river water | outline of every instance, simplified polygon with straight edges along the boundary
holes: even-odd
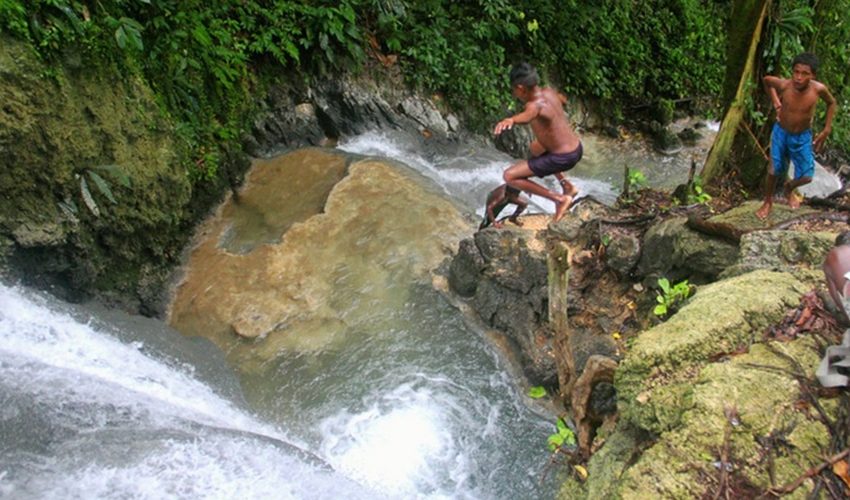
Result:
[[[553,498],[558,476],[547,469],[546,437],[555,430],[554,416],[525,396],[527,390],[496,347],[433,289],[431,273],[474,227],[485,193],[500,183],[500,174],[511,159],[487,148],[422,155],[415,138],[376,132],[346,140],[336,150],[308,149],[256,162],[238,200],[229,200],[199,230],[173,301],[170,323],[182,336],[166,324],[92,306],[80,309],[17,287],[0,286],[0,498]],[[581,190],[612,201],[622,177],[622,163],[604,161],[605,141],[586,138],[587,156],[573,174]],[[662,178],[686,178],[690,158],[683,155]]]

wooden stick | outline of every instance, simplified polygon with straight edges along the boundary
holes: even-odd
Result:
[[[829,458],[824,462],[816,466],[809,469],[795,481],[783,487],[769,490],[769,493],[777,496],[790,493],[794,491],[801,486],[804,481],[821,473],[824,469],[845,458],[850,454],[850,447]]]
[[[768,161],[770,157],[760,143],[745,120],[741,120],[740,125],[744,125],[743,126],[753,140],[760,151],[762,155]]]

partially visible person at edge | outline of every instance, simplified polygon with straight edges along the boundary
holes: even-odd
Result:
[[[505,170],[503,177],[508,185],[526,192],[544,197],[555,203],[554,222],[559,221],[569,208],[578,191],[576,187],[561,175],[575,166],[582,157],[582,147],[580,139],[570,125],[563,110],[564,97],[552,88],[538,86],[539,80],[536,70],[527,63],[519,63],[510,71],[511,94],[525,104],[523,111],[511,117],[501,120],[495,127],[494,133],[497,135],[517,124],[530,124],[536,139],[530,144],[533,157],[529,160],[522,160]],[[556,193],[528,178],[535,176],[542,178],[553,174],[557,175],[563,187],[563,194]]]
[[[803,200],[795,190],[799,187],[811,182],[814,171],[814,150],[820,151],[830,133],[837,102],[824,84],[815,80],[819,63],[817,57],[810,53],[801,53],[792,60],[792,79],[784,79],[769,75],[764,77],[765,88],[776,110],[777,120],[773,128],[771,139],[771,163],[768,168],[767,184],[764,204],[756,211],[756,217],[766,220],[772,208],[774,193],[778,178],[784,179],[790,158],[794,164],[794,179],[785,183],[784,193],[790,207],[794,209],[799,208]],[[813,141],[811,127],[819,97],[828,105],[824,127]]]
[[[509,204],[512,203],[517,207],[512,215],[508,217],[510,221],[519,226],[523,225],[517,218],[526,208],[529,202],[521,195],[521,191],[506,184],[502,184],[489,193],[486,200],[485,213],[484,219],[480,225],[479,230],[483,229],[492,224],[496,228],[502,228],[502,222],[496,219],[501,211]]]
[[[850,305],[850,275],[850,232],[843,232],[835,239],[835,246],[828,252],[823,265],[823,269],[826,279],[828,291],[832,299],[839,310],[839,316],[845,324],[850,324],[850,319],[847,315],[849,311],[845,308],[845,304]]]

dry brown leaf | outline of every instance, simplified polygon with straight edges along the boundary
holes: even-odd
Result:
[[[846,460],[839,460],[838,462],[834,463],[832,469],[835,474],[850,488],[850,466]]]

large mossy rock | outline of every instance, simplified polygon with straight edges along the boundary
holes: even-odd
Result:
[[[641,334],[618,369],[615,380],[620,400],[620,416],[637,427],[658,433],[667,431],[679,425],[692,397],[693,384],[703,366],[726,354],[741,351],[759,340],[766,328],[778,322],[788,309],[798,306],[800,296],[809,290],[790,274],[765,271],[758,271],[699,288],[689,303],[667,321]]]
[[[642,254],[635,273],[653,283],[658,278],[665,277],[673,282],[688,279],[693,282],[712,282],[722,276],[727,277],[757,269],[787,270],[792,267],[806,266],[823,257],[822,245],[803,233],[785,231],[786,235],[778,235],[783,231],[769,231],[777,235],[775,239],[794,239],[776,251],[771,240],[762,236],[771,226],[798,217],[814,213],[813,209],[805,207],[794,210],[783,204],[776,203],[767,222],[759,219],[754,215],[762,202],[751,201],[706,220],[711,223],[725,225],[745,234],[741,241],[750,244],[767,241],[763,248],[766,252],[763,260],[754,259],[752,249],[745,249],[744,261],[739,263],[739,246],[714,236],[703,234],[688,227],[686,217],[672,217],[652,226],[644,236]],[[767,263],[769,256],[779,251],[780,255]],[[820,240],[822,235],[813,239]],[[784,258],[784,265],[779,264]]]
[[[637,274],[654,282],[657,278],[666,277],[672,282],[688,279],[697,282],[711,281],[738,258],[738,247],[720,239],[707,236],[694,231],[686,226],[687,219],[683,217],[673,217],[653,226],[648,230],[644,238],[642,254],[637,269]]]
[[[70,60],[63,66],[47,66],[37,58],[28,44],[3,36],[0,52],[0,94],[4,95],[0,117],[0,235],[13,241],[7,256],[13,267],[29,282],[45,279],[71,290],[94,289],[118,289],[145,296],[146,290],[133,290],[142,283],[161,281],[166,275],[155,270],[155,264],[178,254],[185,227],[180,227],[192,190],[184,167],[185,152],[178,147],[168,118],[162,113],[149,87],[137,77],[122,74],[117,68],[86,65]],[[129,178],[132,184],[126,188],[118,177],[96,168],[105,165],[117,165]],[[91,172],[99,173],[116,200],[113,204],[96,184]],[[76,207],[76,214],[61,210],[59,202]],[[82,181],[86,181],[91,200],[87,203]],[[98,207],[99,217],[88,207],[93,203]]]
[[[835,234],[826,232],[805,233],[796,231],[775,230],[777,231],[756,231],[745,234],[741,238],[738,262],[721,273],[721,278],[730,277],[760,269],[789,272],[801,277],[807,274],[816,276],[821,281],[823,277],[821,267],[827,254],[834,245]]]
[[[754,345],[749,353],[707,365],[692,382],[689,396],[678,425],[648,440],[645,432],[628,424],[621,424],[589,462],[590,480],[581,485],[569,480],[561,491],[560,498],[700,498],[710,492],[719,474],[718,467],[723,449],[727,450],[730,473],[736,482],[763,491],[772,485],[783,485],[792,482],[807,468],[820,462],[830,439],[828,429],[794,404],[800,397],[800,388],[795,376],[795,362],[806,368],[805,377],[811,377],[818,360],[815,342],[809,337],[790,342]],[[796,493],[802,499],[811,488],[805,486]],[[774,449],[771,440],[783,443]]]
[[[583,484],[567,480],[561,492],[560,498],[698,498],[710,493],[719,475],[717,465],[726,449],[730,472],[737,484],[758,491],[792,482],[807,468],[820,462],[830,440],[828,429],[800,405],[801,391],[799,379],[811,379],[819,358],[817,342],[809,336],[789,342],[764,341],[764,329],[780,321],[787,310],[797,306],[808,286],[789,274],[761,270],[701,287],[686,306],[664,323],[642,333],[634,342],[614,377],[619,399],[620,422],[588,464],[589,480]],[[797,493],[805,497],[805,487]]]

